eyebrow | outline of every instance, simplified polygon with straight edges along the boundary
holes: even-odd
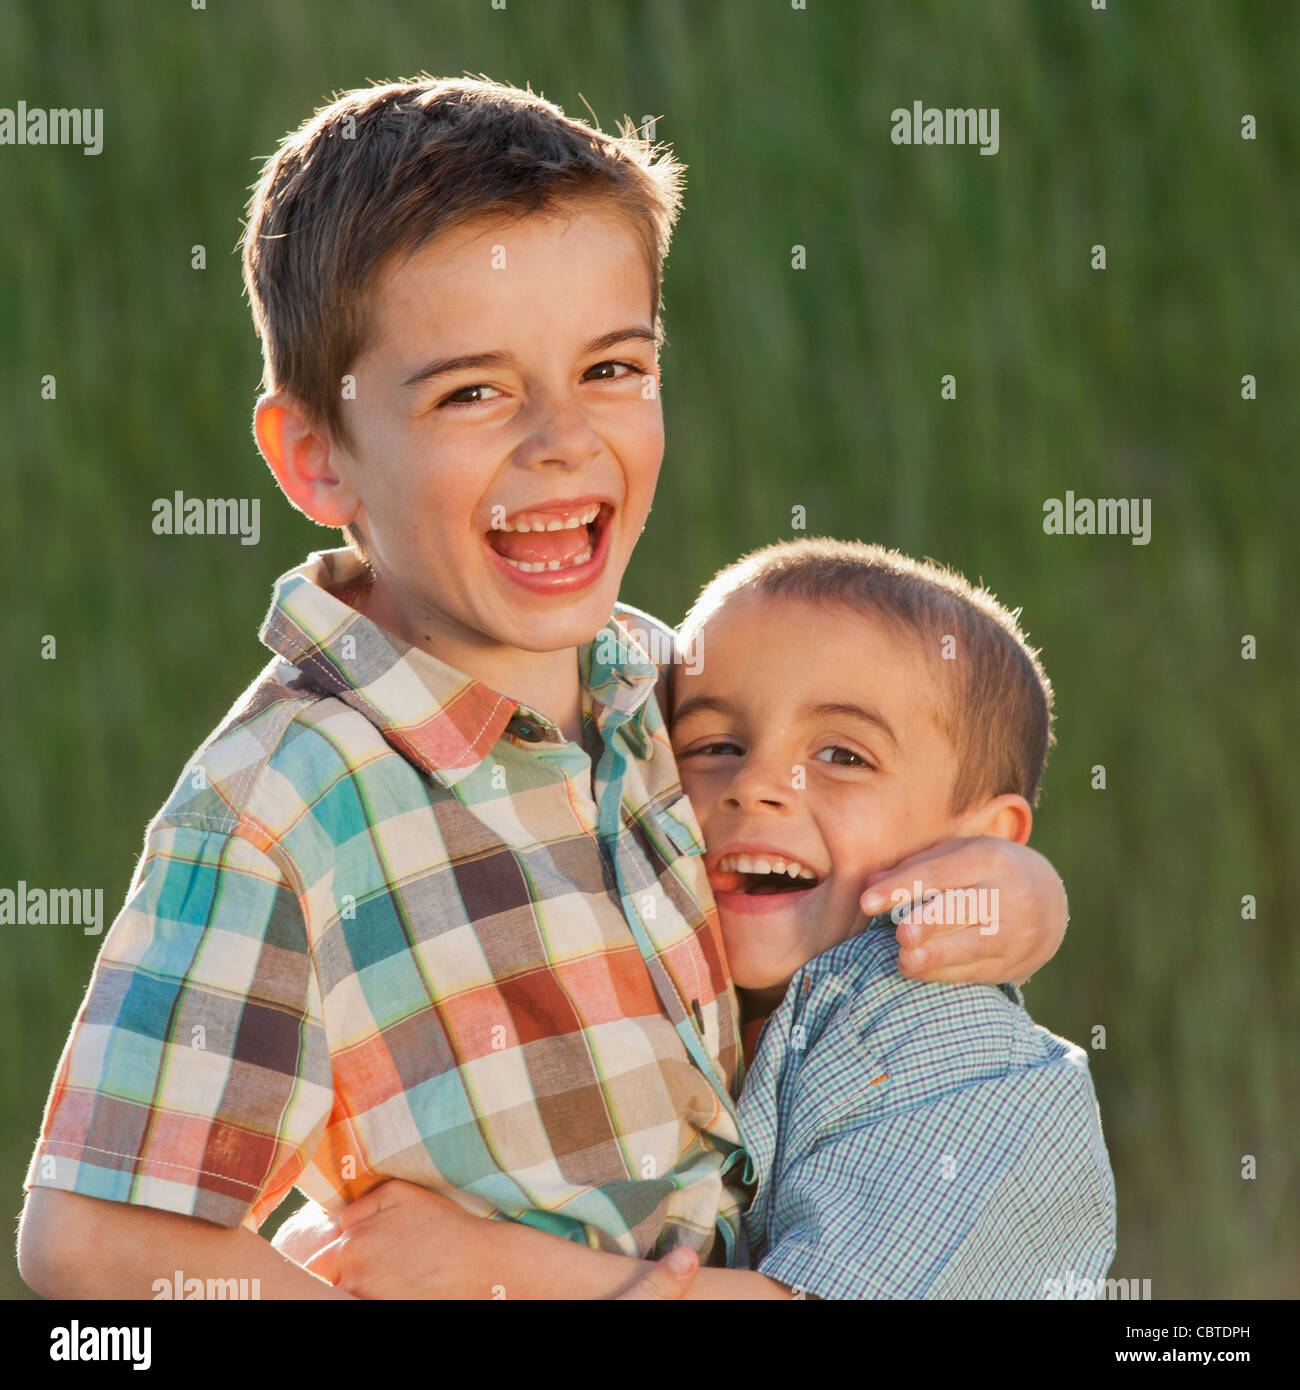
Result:
[[[900,751],[900,744],[894,729],[883,715],[872,707],[843,702],[821,702],[802,706],[799,712],[800,718],[811,719],[835,717],[855,719],[875,727],[888,739],[896,752]]]
[[[674,722],[694,714],[708,712],[716,713],[731,718],[739,719],[739,709],[734,703],[723,698],[706,695],[694,695],[689,697],[673,710],[672,717]]]
[[[410,387],[422,384],[436,377],[463,370],[482,368],[497,368],[509,365],[515,361],[512,354],[502,351],[490,351],[431,360],[404,380],[403,386]],[[627,341],[638,340],[658,345],[657,335],[650,328],[640,325],[610,331],[592,340],[583,347],[579,355],[584,357]]]
[[[800,720],[810,721],[822,718],[851,718],[868,724],[879,730],[889,741],[896,752],[900,751],[900,743],[893,728],[885,717],[873,708],[846,702],[820,702],[802,705],[796,714]],[[701,694],[688,697],[673,712],[673,720],[677,721],[698,713],[710,712],[738,719],[741,713],[735,703],[721,697]]]

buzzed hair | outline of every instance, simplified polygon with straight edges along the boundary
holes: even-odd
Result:
[[[1049,748],[1054,741],[1052,718],[1053,692],[1036,650],[1030,647],[1014,612],[949,568],[876,545],[818,537],[773,544],[750,553],[723,569],[707,584],[683,621],[679,635],[684,650],[695,642],[706,622],[734,598],[749,594],[800,600],[819,606],[840,605],[914,634],[936,670],[934,711],[957,756],[958,767],[950,812],[956,816],[999,795],[1014,792],[1036,806]]]

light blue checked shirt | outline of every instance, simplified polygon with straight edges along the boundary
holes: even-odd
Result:
[[[741,1095],[740,1119],[758,1189],[744,1220],[751,1268],[821,1298],[1046,1298],[1073,1273],[1074,1285],[1103,1278],[1115,1253],[1115,1192],[1086,1055],[1079,1047],[1032,1023],[1015,986],[922,983],[899,976],[894,924],[886,913],[860,933],[802,966],[764,1030]]]

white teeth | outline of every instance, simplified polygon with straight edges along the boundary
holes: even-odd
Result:
[[[576,567],[591,560],[593,552],[589,545],[581,555],[566,563],[556,560],[548,562],[531,562],[517,561],[505,556],[500,557],[513,567],[525,573],[535,573],[558,570]]]
[[[721,871],[748,874],[781,874],[793,879],[816,881],[818,875],[796,860],[780,858],[773,860],[740,854],[722,856],[718,862],[718,867]]]
[[[557,531],[567,529],[576,529],[589,524],[595,520],[600,510],[600,504],[591,504],[579,514],[563,519],[537,514],[525,514],[513,521],[507,521],[491,529],[503,531],[526,533],[537,531]]]

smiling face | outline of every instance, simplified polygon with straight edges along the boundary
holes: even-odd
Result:
[[[704,624],[698,674],[677,668],[672,739],[683,783],[705,834],[709,877],[717,902],[735,984],[773,1006],[798,967],[864,926],[858,901],[869,875],[951,835],[968,832],[973,815],[952,816],[951,801],[958,757],[933,715],[939,676],[917,637],[839,604],[816,606],[799,599],[740,593]]]
[[[609,618],[628,559],[648,516],[664,447],[649,270],[641,240],[627,219],[587,204],[573,204],[556,213],[477,221],[445,234],[380,274],[373,289],[370,347],[353,367],[355,398],[346,405],[353,447],[333,450],[331,464],[353,496],[375,582],[365,610],[378,622],[454,664],[472,669],[486,649],[552,653],[589,641]]]

